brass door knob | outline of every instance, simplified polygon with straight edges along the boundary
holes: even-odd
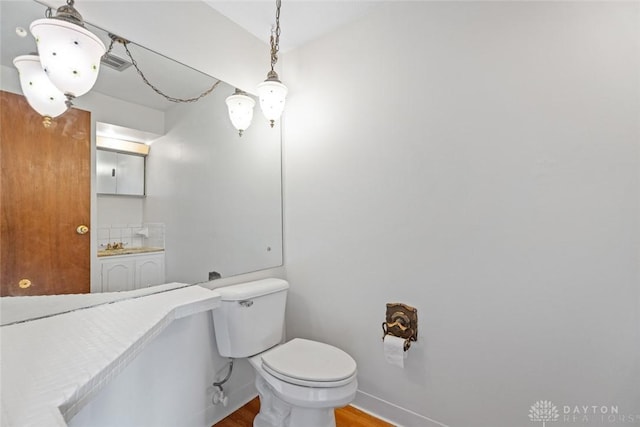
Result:
[[[85,225],[80,225],[76,228],[76,232],[81,235],[82,235],[86,234],[89,230],[89,228]]]
[[[29,279],[21,279],[18,284],[21,289],[25,289],[30,287],[32,283]]]

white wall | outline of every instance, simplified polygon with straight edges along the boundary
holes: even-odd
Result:
[[[529,408],[539,399],[551,400],[557,405],[618,405],[621,414],[640,414],[639,223],[640,5],[636,2],[384,2],[366,18],[284,56],[283,80],[290,88],[284,128],[285,158],[285,262],[287,279],[292,283],[287,318],[289,336],[310,337],[338,345],[353,355],[359,365],[359,404],[408,426],[437,426],[431,419],[450,426],[507,427],[529,424]],[[403,370],[384,363],[381,340],[386,301],[412,304],[419,310],[419,341],[413,345]]]
[[[166,134],[153,142],[147,161],[147,196],[144,202],[144,222],[162,222],[166,225],[165,244],[167,281],[178,281],[188,283],[207,281],[209,271],[215,271],[226,277],[282,265],[282,204],[280,127],[270,128],[265,118],[256,114],[252,124],[241,137],[229,121],[225,99],[233,89],[223,83],[215,92],[196,103],[175,106],[166,112]]]
[[[114,224],[142,224],[143,220],[143,205],[144,199],[140,197],[114,196],[108,195],[97,195],[97,223],[99,227],[108,227]]]

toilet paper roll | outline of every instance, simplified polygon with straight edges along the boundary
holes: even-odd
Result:
[[[390,335],[386,335],[384,338],[384,353],[386,361],[391,364],[399,367],[404,369],[404,361],[407,356],[407,352],[404,351],[404,345],[405,339]]]

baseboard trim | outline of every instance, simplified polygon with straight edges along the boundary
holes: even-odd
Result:
[[[391,403],[364,392],[358,390],[355,399],[352,403],[353,406],[378,418],[399,427],[409,426],[414,427],[448,427],[447,425]]]

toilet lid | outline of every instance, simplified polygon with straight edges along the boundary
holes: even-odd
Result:
[[[327,344],[304,339],[296,338],[265,353],[262,357],[263,368],[273,375],[287,382],[295,384],[325,387],[342,385],[350,381],[356,375],[356,362],[352,357],[342,350]]]

